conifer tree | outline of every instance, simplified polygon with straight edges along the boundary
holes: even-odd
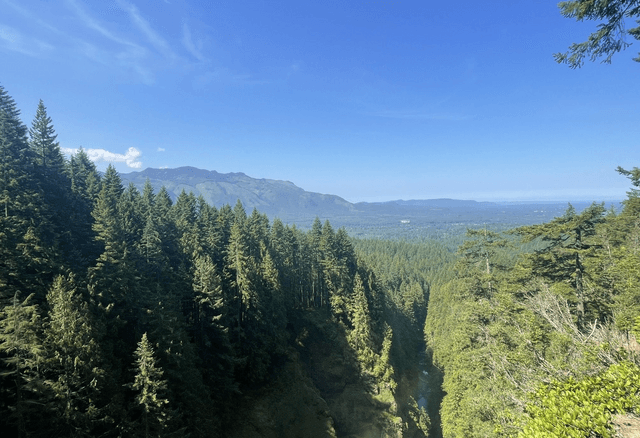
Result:
[[[222,282],[212,261],[207,254],[196,259],[194,263],[193,289],[198,310],[198,317],[194,332],[202,365],[204,379],[214,391],[212,397],[217,405],[218,412],[223,409],[225,399],[237,389],[233,376],[235,362],[233,350],[229,341],[228,328],[225,324],[228,319],[226,313],[229,309],[225,304],[225,297],[222,291]]]
[[[35,156],[35,163],[42,173],[45,181],[50,181],[50,178],[57,178],[63,174],[64,166],[64,159],[60,151],[59,143],[56,141],[57,137],[51,119],[48,115],[46,109],[42,100],[40,99],[37,110],[36,115],[29,130],[30,140],[30,145]]]
[[[248,243],[251,251],[250,255],[259,263],[263,253],[262,248],[266,245],[268,236],[270,231],[269,228],[269,220],[267,216],[259,213],[257,209],[254,208],[251,215],[247,218],[246,225],[248,236]]]
[[[95,165],[81,147],[75,154],[71,156],[67,169],[68,175],[71,181],[71,189],[78,197],[86,202],[88,206],[87,208],[90,212],[99,193],[101,186],[101,179]]]
[[[73,276],[67,278],[57,276],[47,296],[47,302],[50,309],[45,325],[45,337],[47,349],[47,373],[49,377],[47,381],[53,394],[54,411],[57,415],[56,431],[65,436],[91,436],[100,418],[100,393],[105,376],[102,363],[102,355],[96,339],[94,326],[87,303],[77,291]]]
[[[88,285],[95,313],[100,324],[104,329],[105,338],[99,340],[107,356],[117,359],[119,368],[127,362],[127,346],[135,344],[135,333],[132,327],[126,325],[136,320],[142,309],[138,306],[140,293],[139,273],[136,268],[136,250],[138,246],[129,247],[126,242],[126,234],[118,205],[123,192],[120,178],[111,164],[107,169],[101,185],[101,189],[92,212],[94,218],[93,229],[95,233],[95,239],[103,249],[94,264],[88,271]]]
[[[163,250],[163,244],[154,215],[151,214],[147,216],[146,222],[139,245],[141,246],[139,250],[142,261],[142,272],[147,274],[149,278],[159,283],[163,275],[167,275],[169,269],[168,259]]]
[[[167,189],[163,186],[156,195],[154,206],[152,210],[152,214],[157,227],[158,232],[163,245],[163,250],[173,269],[177,269],[181,259],[179,255],[177,232],[175,224],[171,219],[173,203]]]
[[[41,336],[41,324],[38,306],[32,303],[33,294],[22,300],[17,291],[10,303],[0,310],[0,356],[3,362],[2,387],[4,391],[0,405],[0,427],[9,434],[15,429],[15,434],[20,437],[28,436],[42,426],[42,409],[38,406],[42,406],[47,402],[45,394],[43,368],[45,356]]]
[[[348,339],[355,352],[360,363],[364,370],[368,370],[372,367],[374,359],[373,344],[371,326],[371,318],[369,306],[365,291],[365,287],[359,274],[356,275],[353,292],[353,305],[351,309],[351,319],[352,329],[348,335]]]
[[[60,149],[52,122],[42,101],[40,101],[35,117],[29,130],[31,152],[34,157],[34,169],[43,199],[43,206],[40,213],[42,223],[39,234],[45,244],[51,248],[51,254],[56,264],[71,266],[81,264],[79,252],[80,241],[69,225],[70,213],[75,209],[75,202],[69,178],[66,171],[66,163]],[[86,222],[86,216],[82,218],[72,218]]]
[[[279,271],[279,280],[283,305],[287,309],[293,308],[296,303],[295,300],[297,290],[296,286],[298,281],[297,272],[299,267],[295,263],[295,259],[294,238],[291,229],[285,227],[281,220],[277,218],[273,221],[269,240],[269,244],[275,265]]]
[[[94,233],[92,226],[94,220],[91,214],[100,189],[100,177],[94,164],[81,147],[78,152],[72,156],[66,166],[67,177],[70,182],[71,198],[71,204],[64,214],[66,228],[70,234],[68,245],[72,254],[69,255],[69,269],[75,269],[79,272],[95,261],[101,252],[100,244],[94,238]]]
[[[203,437],[215,429],[215,416],[213,412],[213,405],[209,391],[204,382],[201,368],[197,367],[198,359],[196,348],[188,332],[188,326],[180,309],[180,304],[178,298],[175,294],[167,293],[160,289],[155,297],[155,304],[147,314],[145,323],[149,334],[155,341],[157,355],[163,366],[164,375],[167,382],[167,398],[171,401],[172,407],[171,416],[173,420],[169,429],[178,436],[184,436],[188,428],[196,437]]]
[[[210,255],[213,261],[222,259],[222,253],[223,249],[222,240],[222,234],[219,228],[219,224],[217,220],[218,212],[216,208],[207,204],[203,197],[198,197],[198,212],[197,225],[199,242],[198,247],[205,253]]]
[[[246,232],[242,221],[238,220],[233,223],[226,253],[226,274],[229,278],[233,289],[233,295],[229,297],[229,304],[235,311],[233,333],[232,339],[239,345],[243,336],[242,330],[243,324],[247,316],[247,310],[252,300],[253,287],[249,273],[252,262],[250,258]]]
[[[564,215],[545,224],[520,227],[513,231],[521,236],[526,243],[538,238],[546,245],[529,258],[533,269],[533,273],[553,282],[566,284],[573,292],[573,296],[564,297],[574,301],[579,327],[583,325],[589,301],[593,299],[588,296],[585,282],[588,278],[589,274],[585,268],[585,259],[592,256],[598,245],[592,238],[596,233],[596,225],[602,222],[605,210],[603,204],[594,203],[579,215],[570,204]]]
[[[27,129],[19,119],[19,113],[13,100],[0,86],[0,288],[0,299],[12,297],[17,290],[32,292],[36,294],[36,302],[42,302],[46,291],[46,281],[51,279],[51,264],[50,248],[46,247],[42,239],[43,232],[50,228],[48,221],[44,214],[44,203],[39,185],[34,173],[33,156],[29,148],[26,135]]]
[[[200,252],[199,241],[197,233],[196,220],[197,216],[196,211],[196,199],[192,192],[187,193],[183,190],[179,196],[171,211],[171,215],[177,231],[180,250],[183,255],[182,263],[186,263],[189,259],[193,257],[195,253]]]
[[[222,292],[222,284],[220,276],[216,273],[216,268],[211,259],[207,254],[196,259],[194,263],[193,290],[195,294],[194,298],[198,308],[196,327],[196,337],[199,345],[203,351],[208,347],[211,341],[208,338],[208,328],[214,327],[226,333],[222,321],[226,307],[225,298]]]
[[[492,295],[496,286],[496,271],[499,272],[505,268],[498,259],[501,250],[507,247],[507,240],[498,233],[485,229],[476,230],[468,229],[466,235],[467,239],[458,249],[458,253],[461,257],[457,266],[462,271],[464,276],[470,279],[474,284],[470,285],[469,289],[474,295],[488,297]]]
[[[141,197],[139,192],[133,183],[130,183],[126,190],[124,190],[117,203],[117,210],[120,222],[123,233],[124,245],[129,248],[134,248],[140,241],[145,224],[145,217],[143,217],[140,210],[141,204]]]
[[[142,411],[139,419],[141,432],[145,438],[156,437],[162,437],[165,433],[170,416],[170,411],[167,406],[169,401],[165,396],[167,389],[167,382],[163,378],[164,373],[161,367],[157,365],[157,360],[152,346],[147,337],[146,331],[142,336],[135,353],[135,360],[134,364],[136,373],[134,382],[130,386],[136,393],[135,402]]]
[[[145,220],[153,213],[155,202],[156,197],[152,186],[150,182],[149,178],[147,178],[144,185],[142,195],[141,194],[140,213],[141,217]]]
[[[321,247],[322,233],[322,225],[319,218],[316,217],[310,230],[307,235],[308,247],[308,255],[310,266],[310,285],[311,287],[310,296],[311,305],[316,306],[322,305],[323,291],[324,282],[323,277],[322,260],[323,256]]]
[[[390,390],[395,390],[397,386],[394,374],[395,372],[392,363],[391,352],[393,336],[393,331],[389,324],[385,322],[384,337],[380,354],[376,361],[376,363],[373,371],[378,380],[380,387],[380,383],[385,386]]]

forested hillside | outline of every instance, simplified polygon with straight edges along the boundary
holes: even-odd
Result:
[[[68,160],[61,155],[53,125],[41,101],[30,129],[25,126],[12,98],[0,87],[0,428],[4,436],[347,437],[608,437],[640,415],[640,293],[640,169],[618,170],[633,185],[620,213],[596,203],[579,212],[571,206],[555,220],[499,232],[491,228],[469,229],[465,239],[405,241],[359,240],[317,218],[306,232],[254,210],[248,215],[241,203],[217,207],[184,190],[174,202],[165,188],[124,186],[113,166],[101,175],[82,149]],[[453,242],[463,241],[454,254]]]
[[[173,204],[165,188],[155,192],[148,183],[140,193],[132,184],[125,188],[113,166],[101,176],[82,149],[68,161],[61,155],[52,122],[41,101],[30,130],[23,124],[12,98],[0,87],[0,427],[4,436],[190,436],[194,437],[305,436],[425,436],[430,420],[415,398],[420,372],[416,357],[424,350],[421,330],[426,314],[427,280],[406,272],[380,278],[356,251],[346,233],[316,219],[308,233],[269,219],[256,210],[247,215],[241,203],[216,208],[184,191]]]
[[[630,421],[639,426],[633,415],[640,414],[640,346],[636,340],[640,330],[640,258],[638,240],[640,228],[640,170],[627,171],[619,168],[619,173],[629,177],[633,186],[621,212],[605,211],[603,205],[594,203],[579,214],[570,205],[564,215],[544,224],[520,227],[503,234],[485,230],[469,230],[466,241],[459,249],[452,280],[431,288],[425,331],[428,347],[435,363],[444,373],[441,425],[444,437],[610,437],[619,425]]]

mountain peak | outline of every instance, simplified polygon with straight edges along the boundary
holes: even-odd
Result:
[[[174,199],[183,191],[192,192],[196,196],[202,195],[209,204],[218,207],[226,204],[234,205],[239,199],[247,210],[257,209],[270,216],[287,217],[309,217],[348,214],[355,210],[354,205],[337,196],[308,192],[287,181],[252,178],[243,173],[221,173],[189,166],[170,169],[160,169],[148,168],[144,170],[121,175],[124,184],[133,183],[140,191],[148,178],[156,193],[163,185]]]

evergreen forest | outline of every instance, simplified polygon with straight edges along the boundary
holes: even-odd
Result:
[[[41,101],[30,127],[25,126],[13,98],[0,86],[0,428],[3,436],[32,437],[527,437],[612,437],[640,415],[640,242],[640,169],[616,169],[632,185],[619,213],[596,203],[579,212],[570,205],[564,214],[548,222],[499,231],[487,228],[469,229],[455,251],[447,242],[359,239],[318,219],[305,231],[254,210],[248,213],[240,202],[218,208],[185,191],[174,202],[165,189],[125,187],[113,166],[101,174],[82,149],[68,160],[61,154],[53,123]]]

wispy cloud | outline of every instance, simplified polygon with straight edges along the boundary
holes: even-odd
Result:
[[[182,42],[187,51],[195,58],[202,62],[206,62],[207,58],[202,54],[202,44],[200,40],[197,48],[192,38],[191,32],[189,27],[186,22],[183,22],[183,35]]]
[[[264,80],[257,80],[253,75],[234,72],[222,66],[213,67],[203,48],[206,36],[195,31],[187,16],[174,14],[180,7],[171,7],[173,22],[167,24],[169,31],[154,25],[153,15],[146,16],[146,12],[155,13],[159,11],[147,11],[130,0],[117,0],[104,5],[80,0],[64,0],[62,11],[59,7],[25,8],[16,0],[0,0],[0,5],[6,5],[15,18],[11,21],[8,14],[5,24],[0,21],[0,50],[16,52],[33,57],[50,56],[55,51],[57,59],[66,59],[70,62],[76,62],[79,56],[93,63],[97,63],[110,73],[117,72],[117,76],[148,85],[156,85],[156,77],[164,73],[188,75],[197,90],[212,84],[229,85],[248,85],[265,84]],[[14,20],[19,16],[24,17],[23,25],[18,25],[20,20]],[[160,8],[165,8],[165,4],[159,3]],[[291,66],[294,72],[297,66]]]
[[[31,37],[26,36],[16,29],[12,27],[0,24],[0,45],[6,49],[34,57],[42,56],[44,53],[52,51],[55,48],[50,44],[45,42]]]
[[[143,154],[139,150],[133,147],[130,147],[125,154],[120,154],[105,150],[106,149],[84,149],[84,151],[87,155],[89,159],[95,162],[100,162],[104,161],[109,162],[124,162],[129,168],[141,168],[143,163],[137,159]],[[72,155],[77,153],[79,149],[69,148],[61,148],[61,151],[65,154]]]
[[[97,20],[87,13],[79,3],[74,0],[66,0],[67,5],[76,15],[86,27],[93,30],[113,42],[124,45],[131,46],[137,46],[136,44],[120,37],[116,35],[107,29]]]
[[[110,30],[99,21],[93,17],[75,0],[66,0],[66,3],[69,8],[78,18],[83,25],[110,41],[118,45],[116,50],[103,48],[103,46],[94,44],[89,42],[84,39],[81,40],[75,39],[76,45],[80,48],[80,52],[91,60],[107,66],[118,65],[135,73],[140,81],[146,85],[151,85],[155,83],[155,78],[147,63],[149,59],[149,53],[147,49],[141,45],[118,35]]]
[[[55,33],[59,34],[63,34],[63,32],[38,17],[32,13],[28,10],[18,5],[11,1],[7,0],[3,0],[4,3],[8,5],[16,11],[36,24],[41,28],[44,28]]]
[[[147,39],[155,49],[166,57],[172,59],[178,58],[177,57],[165,39],[153,29],[149,23],[140,13],[136,6],[121,0],[119,3],[127,12],[131,21],[136,27]]]
[[[157,151],[160,152],[164,152],[165,150],[165,148],[158,147]]]

